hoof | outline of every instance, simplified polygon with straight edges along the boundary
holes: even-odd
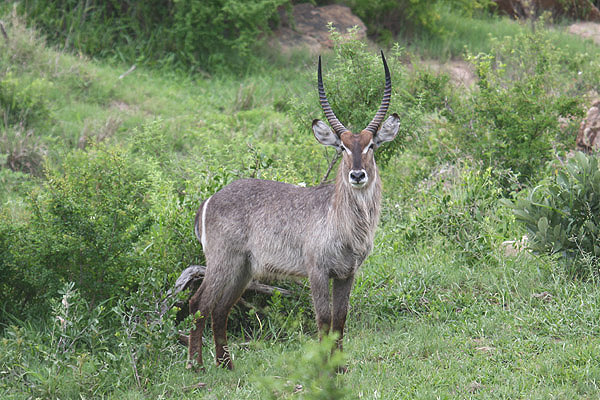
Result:
[[[205,372],[205,369],[203,365],[195,363],[192,361],[188,360],[186,364],[186,369],[201,372]]]
[[[348,372],[348,367],[345,365],[341,365],[343,366],[339,366],[336,368],[336,372],[339,374],[344,374]]]
[[[225,369],[232,370],[234,369],[234,367],[233,363],[230,358],[225,358],[227,359],[217,360],[216,363],[217,367],[220,367]]]

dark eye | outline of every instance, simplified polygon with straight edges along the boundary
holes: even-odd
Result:
[[[369,145],[369,149],[374,150],[374,143],[372,143]]]

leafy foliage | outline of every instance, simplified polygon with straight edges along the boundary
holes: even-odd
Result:
[[[126,62],[175,63],[189,68],[210,69],[243,68],[250,55],[261,35],[270,31],[269,27],[276,22],[277,7],[288,2],[284,0],[209,0],[175,1],[155,0],[142,2],[138,1],[120,0],[107,2],[101,1],[66,0],[58,2],[43,0],[30,0],[19,3],[19,11],[47,34],[50,41],[66,48],[97,56],[111,56]]]
[[[333,27],[329,27],[334,46],[335,61],[324,59],[324,86],[330,104],[335,114],[342,124],[353,132],[358,132],[366,127],[373,118],[381,104],[384,82],[384,77],[381,57],[368,50],[366,43],[357,39],[354,31],[343,36]],[[406,72],[400,63],[401,49],[397,45],[386,58],[392,78],[392,96],[389,114],[396,112],[402,116],[398,137],[378,150],[377,157],[378,165],[384,166],[389,159],[402,148],[406,136],[418,133],[421,111],[419,107],[409,107],[413,104],[405,105],[401,98],[406,94],[402,91]],[[310,126],[310,121],[316,118],[321,118],[322,112],[316,96],[308,99],[294,100],[291,111],[298,128]]]
[[[370,34],[383,41],[389,41],[399,33],[410,34],[420,30],[440,31],[438,22],[440,18],[437,6],[441,4],[459,9],[467,14],[471,14],[475,11],[488,9],[492,2],[488,0],[467,1],[463,0],[443,0],[439,1],[413,0],[349,0],[348,3],[354,12],[367,24]]]
[[[39,239],[33,240],[39,251],[39,263],[54,271],[65,281],[74,281],[88,299],[99,300],[132,289],[136,284],[136,276],[141,267],[139,258],[135,254],[133,246],[149,228],[151,221],[148,214],[150,206],[148,194],[155,190],[145,165],[130,159],[119,149],[100,146],[86,153],[77,152],[67,156],[63,165],[64,171],[53,168],[47,170],[44,190],[39,192],[33,201],[34,217],[32,222],[39,234]]]
[[[293,371],[290,375],[291,381],[284,382],[272,377],[260,377],[259,380],[263,389],[263,396],[267,399],[296,398],[311,400],[343,399],[348,397],[348,390],[338,384],[335,375],[338,369],[343,367],[345,359],[343,353],[336,351],[332,353],[332,349],[335,345],[335,335],[325,335],[319,343],[309,343],[304,346],[301,358],[289,359],[284,367]]]
[[[550,39],[539,33],[527,33],[513,38],[495,42],[493,54],[468,55],[475,68],[479,79],[479,91],[476,91],[458,118],[457,135],[463,149],[473,158],[482,160],[485,165],[511,170],[520,177],[521,182],[537,175],[545,163],[552,158],[554,147],[563,145],[559,118],[583,115],[580,102],[569,94],[570,82],[559,78],[559,74],[568,74],[577,80],[577,73],[563,51],[553,46]]]
[[[528,197],[519,199],[515,203],[504,202],[512,209],[516,219],[525,225],[529,234],[529,247],[539,253],[557,253],[575,262],[573,272],[585,276],[591,273],[596,274],[600,251],[600,174],[598,157],[594,155],[589,156],[579,152],[557,171],[554,179],[543,181],[529,192]],[[592,263],[593,270],[586,269],[586,262]]]
[[[449,240],[463,252],[469,262],[478,262],[486,258],[494,246],[493,238],[490,234],[490,226],[494,225],[498,229],[499,222],[496,213],[496,205],[501,193],[491,168],[482,171],[478,168],[466,165],[462,166],[443,166],[429,179],[424,181],[418,197],[418,202],[414,204],[418,211],[414,215],[410,230],[405,233],[410,240],[425,234],[434,236],[441,234]]]
[[[66,283],[58,292],[58,296],[50,301],[50,310],[47,324],[36,334],[30,325],[24,329],[15,325],[9,326],[0,344],[0,364],[3,380],[0,384],[0,392],[25,393],[42,398],[74,398],[87,395],[93,397],[126,391],[133,387],[143,390],[148,383],[148,377],[161,372],[156,360],[160,358],[166,360],[173,357],[180,357],[182,352],[171,339],[175,333],[174,312],[159,318],[156,308],[163,283],[151,272],[141,279],[139,290],[135,295],[119,301],[112,309],[104,302],[92,307],[74,287],[74,283]],[[111,371],[119,371],[119,380],[108,386],[106,380],[111,378]]]

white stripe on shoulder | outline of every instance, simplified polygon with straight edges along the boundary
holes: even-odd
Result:
[[[201,240],[202,247],[205,248],[206,246],[206,227],[205,223],[206,219],[206,212],[209,201],[210,201],[211,197],[209,197],[205,202],[203,206],[201,218],[202,227]]]

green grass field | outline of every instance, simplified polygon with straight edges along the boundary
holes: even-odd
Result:
[[[394,153],[381,171],[384,187],[383,212],[373,252],[361,268],[352,295],[343,356],[349,372],[335,375],[336,360],[327,360],[328,344],[317,343],[307,283],[283,283],[295,293],[293,298],[252,297],[253,310],[239,304],[232,314],[229,335],[236,369],[231,372],[213,366],[212,345],[204,346],[205,373],[185,369],[186,348],[176,342],[176,330],[189,328],[189,319],[177,328],[173,319],[152,320],[155,304],[186,265],[202,261],[201,246],[193,241],[193,213],[203,198],[233,179],[250,176],[317,185],[333,154],[315,142],[309,126],[300,126],[299,110],[318,112],[315,76],[316,60],[303,55],[264,64],[260,70],[241,76],[229,74],[206,76],[140,66],[121,79],[130,66],[57,51],[16,18],[6,14],[3,18],[11,41],[0,41],[0,85],[5,122],[0,129],[0,256],[14,264],[1,264],[0,287],[17,306],[0,308],[0,397],[4,399],[52,398],[177,399],[195,398],[216,399],[301,398],[310,399],[594,399],[600,397],[600,294],[596,264],[589,262],[590,274],[583,278],[569,273],[569,261],[555,255],[508,252],[504,240],[520,240],[526,232],[499,199],[522,194],[557,167],[552,162],[531,181],[519,182],[519,190],[503,187],[493,166],[483,166],[453,140],[454,116],[425,103],[439,94],[437,87],[423,84],[413,103],[392,104],[391,109],[414,110],[418,126],[403,137],[402,150]],[[156,193],[146,193],[147,213],[154,218],[125,253],[145,269],[134,271],[106,303],[75,298],[61,304],[62,296],[54,291],[20,313],[8,275],[22,270],[24,282],[38,281],[35,248],[25,246],[21,255],[14,247],[28,231],[37,222],[35,200],[54,187],[47,177],[58,177],[76,161],[90,170],[103,150],[138,164]],[[491,51],[484,32],[502,38],[528,29],[512,21],[495,19],[477,20],[452,36],[452,44],[430,39],[409,49],[424,56],[456,57],[465,46],[472,54]],[[598,54],[598,49],[553,27],[548,34],[556,46],[574,54]],[[398,85],[409,94],[411,82],[437,82],[423,72],[404,69]],[[449,84],[443,87],[454,107],[468,107],[467,90]],[[574,91],[568,95],[584,99],[586,94],[566,75],[561,79]],[[444,24],[460,25],[459,17],[447,15]],[[49,241],[65,239],[48,227]],[[65,186],[73,196],[83,196],[77,186]],[[24,168],[12,170],[7,163],[12,159]],[[84,186],[98,178],[86,175]],[[211,331],[205,331],[205,339],[211,344]],[[583,73],[593,75],[591,63]]]

